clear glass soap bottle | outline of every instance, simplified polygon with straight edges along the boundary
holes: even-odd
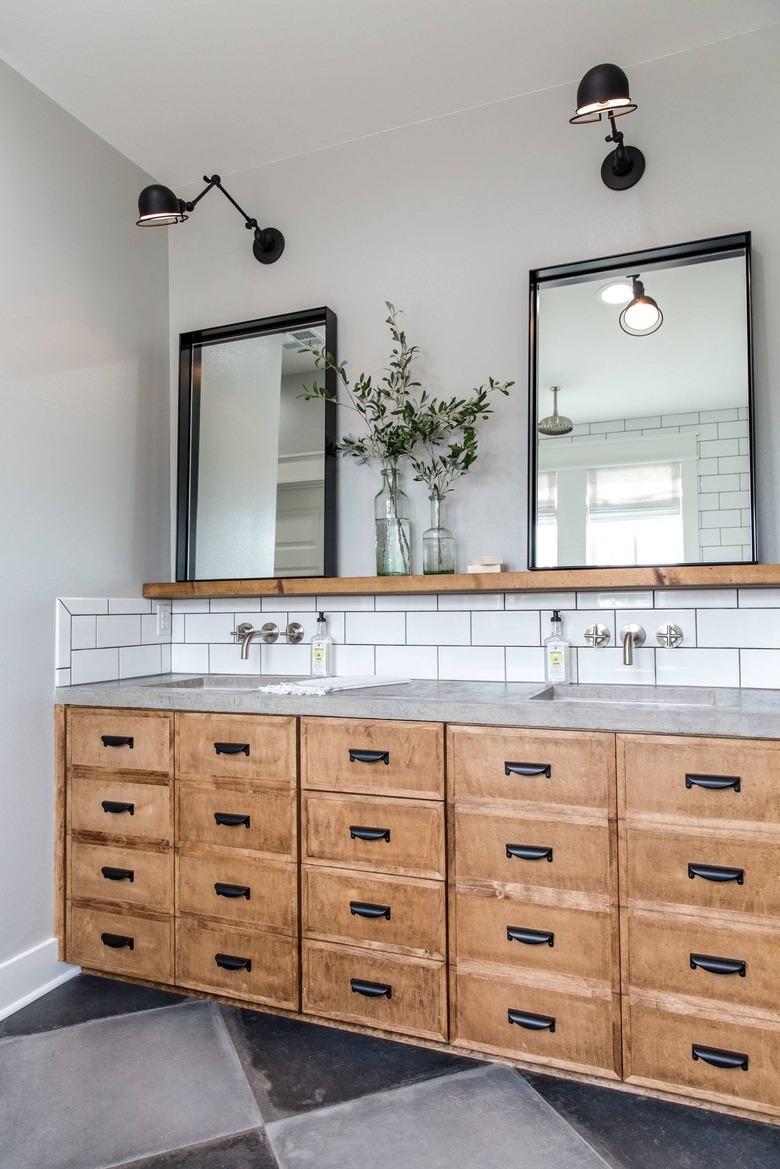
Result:
[[[317,677],[329,677],[333,675],[333,640],[327,632],[326,618],[324,612],[318,612],[317,629],[311,640],[311,675]]]
[[[551,635],[544,640],[545,680],[549,683],[560,685],[571,683],[570,644],[568,639],[563,635],[561,613],[557,610],[553,610],[551,620]]]

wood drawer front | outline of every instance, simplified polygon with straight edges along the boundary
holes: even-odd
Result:
[[[173,913],[173,850],[154,851],[135,848],[124,848],[116,845],[89,843],[72,839],[69,843],[69,897],[75,900],[99,901],[139,907],[163,913]],[[131,873],[132,877],[119,876],[123,873]]]
[[[453,961],[467,959],[557,974],[575,975],[612,983],[613,932],[617,927],[609,912],[539,904],[522,899],[483,895],[458,891],[455,902],[455,928],[456,948]]]
[[[433,1039],[447,1040],[446,964],[409,957],[392,956],[372,950],[305,941],[303,945],[303,1010],[308,1013],[382,1029]]]
[[[173,717],[170,713],[94,708],[68,709],[67,750],[69,766],[94,768],[114,772],[130,771],[154,773],[167,776],[172,774],[173,756]]]
[[[626,1081],[672,1090],[683,1088],[687,1093],[734,1105],[763,1105],[765,1111],[777,1114],[780,1110],[780,1026],[754,1020],[735,1022],[711,1012],[695,1014],[685,1009],[673,1010],[635,998],[626,998],[624,1005],[629,1025],[630,1047],[626,1052]],[[748,1068],[714,1066],[701,1057],[693,1059],[694,1045],[748,1059]]]
[[[618,996],[605,989],[602,993],[568,992],[460,968],[456,975],[457,994],[454,1043],[474,1049],[545,1064],[565,1066],[615,1077],[619,1072],[617,1049]],[[517,1022],[509,1023],[510,1011]]]
[[[607,811],[613,801],[615,765],[613,736],[605,733],[507,729],[494,727],[450,726],[448,730],[448,766],[452,784],[451,798],[491,798],[594,807]]]
[[[164,844],[173,842],[173,806],[171,784],[133,782],[129,779],[79,774],[71,776],[68,803],[69,831],[93,833],[124,840],[153,841]]]
[[[353,872],[316,866],[302,866],[302,931],[304,936],[380,948],[401,949],[425,957],[442,960],[446,957],[445,890],[444,882]]]
[[[302,860],[327,862],[351,868],[444,879],[445,874],[445,837],[443,804],[428,801],[402,800],[374,797],[318,795],[304,793],[302,804]],[[376,839],[363,839],[361,835],[375,835]]]
[[[176,725],[177,753],[177,775],[182,778],[223,778],[240,779],[257,783],[268,781],[294,786],[296,777],[296,739],[294,718],[263,715],[240,715],[193,713],[178,713]]]
[[[458,878],[471,878],[608,895],[611,887],[611,828],[607,823],[599,824],[576,822],[568,820],[538,819],[513,816],[497,811],[474,812],[462,810],[456,811],[456,870]],[[521,850],[551,850],[552,859],[530,859],[508,854],[508,849]]]
[[[415,722],[327,718],[323,719],[303,718],[301,722],[301,781],[303,787],[320,790],[354,792],[368,794],[388,793],[421,798],[444,798],[444,756],[443,725]]]
[[[296,940],[286,936],[207,925],[183,918],[176,918],[176,979],[178,985],[294,1010],[298,1010],[298,946]]]
[[[627,898],[633,900],[678,904],[780,917],[780,845],[754,839],[734,840],[727,836],[676,832],[667,828],[642,828],[628,828],[626,835]],[[689,864],[743,871],[742,885],[735,880],[712,881],[698,876],[689,878]]]
[[[179,782],[177,786],[178,816],[178,842],[250,850],[293,858],[297,855],[297,806],[295,793],[288,789],[276,790],[272,788],[250,791],[238,791],[218,783],[205,787]]]
[[[625,785],[625,802],[628,811],[641,811],[716,821],[756,821],[770,823],[778,821],[777,789],[780,766],[780,744],[767,741],[678,737],[674,736],[626,736],[618,736],[618,754]],[[708,783],[733,785],[734,780],[739,780],[739,790],[734,786],[701,786]]]
[[[143,978],[168,984],[173,983],[173,919],[159,920],[106,910],[69,905],[67,913],[67,962],[88,968]]]
[[[252,925],[292,934],[297,928],[297,867],[293,862],[261,860],[227,853],[203,858],[180,851],[177,856],[177,912],[219,919],[239,925]]]
[[[630,911],[628,915],[628,985],[642,989],[704,998],[749,1009],[776,1011],[780,1008],[777,979],[780,968],[780,931],[775,927],[711,922],[706,919],[670,914]]]

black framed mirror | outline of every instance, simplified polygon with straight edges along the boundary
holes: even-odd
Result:
[[[303,395],[315,376],[314,358],[300,349],[310,343],[337,356],[337,320],[330,308],[319,308],[180,334],[177,535],[177,581],[336,576],[336,509],[335,404],[320,399],[306,401]],[[330,371],[323,373],[329,393],[336,395],[335,375]]]
[[[754,479],[754,436],[750,232],[530,271],[529,452],[529,567],[533,569],[733,563],[757,563]]]

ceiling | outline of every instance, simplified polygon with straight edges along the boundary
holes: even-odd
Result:
[[[159,180],[174,187],[198,181],[206,171],[225,175],[396,127],[563,84],[575,85],[587,68],[603,60],[616,60],[623,68],[780,22],[780,0],[653,0],[652,4],[619,0],[66,0],[0,0],[0,57],[112,145]]]

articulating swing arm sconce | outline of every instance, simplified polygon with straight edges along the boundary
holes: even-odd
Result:
[[[256,219],[249,217],[223,186],[219,175],[204,176],[203,180],[207,185],[195,199],[186,202],[178,198],[172,190],[160,184],[153,184],[143,189],[138,200],[139,216],[136,226],[167,226],[187,220],[197,204],[212,188],[217,187],[244,218],[246,228],[254,231],[253,254],[258,261],[265,264],[275,263],[284,251],[285,241],[281,232],[274,228],[260,228]]]

